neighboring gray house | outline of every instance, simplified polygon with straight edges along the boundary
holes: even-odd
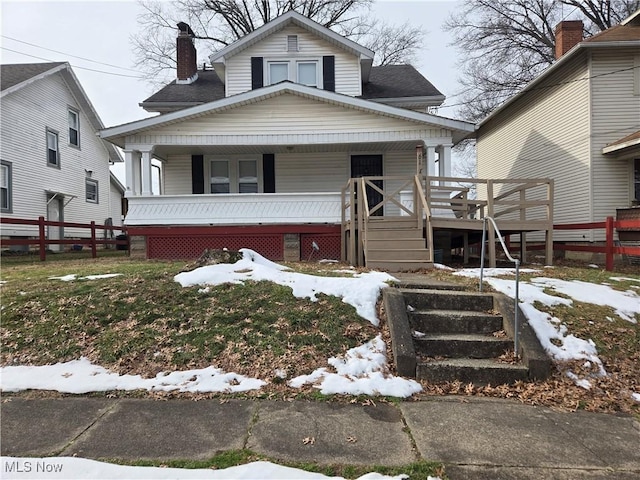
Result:
[[[372,66],[375,53],[295,12],[288,12],[209,57],[214,69],[197,70],[194,44],[187,24],[180,23],[177,41],[177,79],[141,103],[142,108],[162,115],[102,130],[100,136],[125,150],[127,211],[125,222],[134,241],[134,250],[151,258],[197,257],[205,247],[252,248],[274,260],[307,258],[316,242],[324,258],[341,258],[341,193],[350,178],[364,176],[385,176],[379,182],[388,192],[403,186],[400,177],[412,179],[417,172],[451,176],[451,147],[475,130],[473,124],[430,114],[445,98],[426,78],[409,65]],[[151,159],[162,161],[162,195],[152,195]]]
[[[477,135],[478,176],[482,178],[509,178],[550,177],[555,181],[554,224],[601,222],[608,216],[616,217],[616,209],[627,209],[640,204],[640,10],[622,23],[585,40],[582,39],[582,21],[563,21],[556,30],[556,62],[519,93],[507,101],[479,124]],[[604,237],[604,230],[555,231],[554,239],[558,241],[601,241]]]
[[[122,158],[112,144],[99,138],[95,133],[103,128],[102,122],[68,63],[53,63],[21,64],[1,65],[0,70],[1,93],[0,100],[0,124],[1,140],[0,161],[1,215],[6,218],[35,219],[43,215],[47,220],[81,223],[95,222],[100,225],[112,217],[114,225],[121,225],[122,191],[118,191],[117,180],[110,175],[109,165],[114,162],[122,162]],[[2,228],[2,237],[32,237],[38,235],[37,226],[4,224]],[[47,235],[52,239],[70,237],[89,236],[89,230],[73,228],[49,227]]]

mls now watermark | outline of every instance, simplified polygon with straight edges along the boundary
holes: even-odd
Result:
[[[56,462],[44,459],[24,460],[20,460],[5,460],[2,473],[33,473],[31,472],[40,473],[62,473],[63,467],[63,462]]]

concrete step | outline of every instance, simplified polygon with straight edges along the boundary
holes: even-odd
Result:
[[[458,310],[488,312],[492,311],[494,307],[494,300],[491,294],[471,292],[413,289],[401,289],[406,304],[416,310]]]
[[[463,358],[463,357],[479,359],[482,358],[496,358],[513,348],[513,341],[507,338],[498,338],[491,335],[484,334],[428,334],[424,337],[414,338],[414,342],[416,353],[420,355],[432,357]]]
[[[367,268],[376,269],[391,272],[403,272],[414,271],[424,269],[433,269],[433,263],[426,261],[417,261],[395,260],[382,260],[374,261],[367,259],[366,264]]]
[[[426,310],[424,311],[412,311],[408,312],[411,328],[423,333],[489,333],[503,329],[503,316],[483,312],[452,310]]]
[[[529,381],[528,369],[525,365],[504,363],[491,359],[479,359],[460,358],[453,359],[426,361],[418,361],[416,369],[416,379],[437,383],[455,381],[459,381],[464,384],[471,383],[478,385],[493,385],[510,384],[520,381]]]
[[[372,261],[403,260],[401,261],[429,261],[429,251],[423,247],[421,248],[413,249],[405,248],[383,249],[375,249],[367,248],[365,255],[367,262]]]

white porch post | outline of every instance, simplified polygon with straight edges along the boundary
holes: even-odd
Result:
[[[152,166],[151,168],[152,151],[147,150],[142,152],[141,158],[142,174],[141,181],[142,179],[142,196],[149,196],[153,194],[152,187]]]
[[[140,190],[138,186],[139,184],[139,179],[140,161],[139,152],[132,150],[125,150],[125,189],[126,187],[125,195],[126,197],[139,195]]]
[[[142,188],[141,177],[141,152],[136,150],[137,151],[133,151],[133,187],[135,195],[141,195]]]
[[[426,157],[425,155],[427,166],[427,174],[430,176],[436,176],[436,146],[426,146]]]
[[[452,172],[451,159],[451,152],[452,144],[444,144],[438,146],[439,159],[438,163],[439,171],[439,176],[444,177],[450,177]],[[445,184],[447,182],[441,182],[441,184]]]

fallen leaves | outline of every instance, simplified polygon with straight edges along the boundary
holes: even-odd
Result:
[[[305,437],[302,441],[303,444],[306,445],[314,445],[315,443],[315,437]]]

